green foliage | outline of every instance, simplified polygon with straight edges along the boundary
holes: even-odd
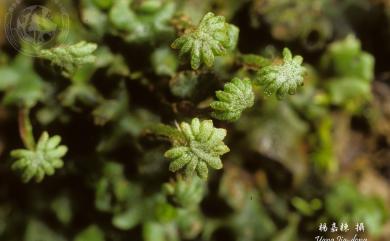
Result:
[[[300,219],[298,215],[290,215],[288,218],[288,226],[279,232],[272,240],[273,241],[292,241],[296,240],[297,233],[298,229],[299,219]]]
[[[205,193],[205,186],[203,181],[195,176],[195,177],[188,179],[184,179],[180,177],[174,182],[173,181],[164,185],[164,189],[167,195],[172,197],[173,201],[178,205],[182,207],[190,207],[198,204],[202,200]]]
[[[66,239],[64,238],[59,234],[53,230],[43,222],[33,219],[29,220],[26,229],[25,236],[23,240],[28,241],[46,240],[55,241],[66,241]]]
[[[65,192],[64,194],[60,195],[53,200],[51,204],[51,208],[54,213],[59,221],[63,224],[69,224],[72,220],[73,215],[72,210],[72,205],[71,201],[69,197]]]
[[[205,225],[204,224],[204,219],[202,216],[200,211],[195,209],[196,210],[192,209],[193,210],[180,210],[180,212],[177,221],[178,228],[183,238],[188,239],[194,239],[200,235]]]
[[[328,82],[326,86],[330,94],[330,100],[333,104],[343,106],[351,112],[357,112],[365,102],[371,99],[371,88],[370,84],[374,77],[374,59],[372,55],[362,50],[361,47],[360,41],[350,34],[345,39],[337,41],[331,44],[321,60],[321,64],[324,71],[326,71],[329,76]]]
[[[320,199],[316,199],[316,198],[309,201],[299,197],[295,197],[291,200],[291,204],[301,213],[306,216],[310,216],[314,215],[315,212],[322,208],[322,202]]]
[[[112,224],[117,228],[123,230],[127,230],[133,227],[139,223],[141,219],[142,205],[138,203],[141,193],[140,188],[133,183],[128,181],[124,175],[123,165],[112,162],[107,162],[104,166],[103,175],[96,184],[95,201],[95,205],[97,209],[103,212],[113,213]]]
[[[257,73],[256,82],[260,85],[264,86],[264,93],[269,96],[275,93],[279,99],[283,98],[287,93],[291,95],[295,94],[298,87],[303,85],[304,74],[305,72],[305,68],[301,66],[303,59],[302,57],[298,55],[293,57],[290,50],[288,48],[284,48],[283,53],[283,62],[279,64],[272,64],[264,67],[260,69]]]
[[[2,99],[3,104],[7,105],[11,105],[31,107],[35,105],[39,101],[43,99],[43,93],[45,89],[45,85],[41,77],[34,71],[33,64],[33,60],[27,57],[20,54],[11,62],[9,66],[1,66],[0,69],[1,80],[0,83],[0,91],[6,92]]]
[[[54,64],[63,68],[63,74],[68,77],[71,77],[80,66],[86,64],[90,64],[95,62],[96,58],[92,53],[97,49],[97,45],[93,43],[89,43],[82,41],[76,44],[67,46],[61,46],[46,50],[46,49],[40,51],[39,53],[40,57],[46,59],[50,61]]]
[[[210,105],[214,110],[212,116],[220,120],[235,121],[239,119],[241,115],[244,110],[253,106],[255,97],[252,89],[252,85],[250,79],[243,79],[235,78],[230,82],[224,85],[224,91],[217,91],[216,95],[219,100],[212,103]]]
[[[271,1],[267,1],[265,5],[262,1],[256,1],[253,3],[252,20],[258,25],[263,24],[262,21],[267,22],[270,26],[272,36],[276,39],[284,41],[289,41],[300,40],[304,48],[310,50],[323,48],[327,41],[332,37],[333,27],[331,22],[327,15],[333,16],[338,14],[338,7],[340,10],[343,6],[332,7],[336,4],[342,5],[342,3],[333,3],[331,7],[329,1],[315,0],[303,0],[299,1],[291,0],[273,0]]]
[[[134,6],[136,1],[130,0],[117,0],[113,5],[109,11],[109,20],[114,29],[112,29],[113,34],[121,36],[125,41],[130,42],[142,43],[145,42],[155,42],[165,36],[173,34],[173,28],[168,24],[173,15],[175,10],[175,4],[170,1],[155,0],[151,1],[138,1],[139,5],[136,7]]]
[[[358,191],[355,185],[348,180],[342,180],[336,185],[335,185],[325,200],[325,207],[331,218],[355,224],[360,221],[366,225],[371,234],[377,235],[381,233],[383,226],[389,218],[389,214],[385,207],[385,205],[379,197],[373,196],[365,196]]]
[[[209,166],[215,169],[221,169],[223,166],[220,156],[230,151],[229,148],[222,142],[226,135],[226,130],[221,128],[214,128],[212,120],[205,120],[201,121],[197,118],[193,118],[190,124],[183,122],[177,127],[185,138],[185,142],[176,145],[169,150],[164,155],[171,160],[169,170],[175,172],[185,167],[185,172],[186,176],[192,176],[196,170],[197,175],[206,180],[208,176],[208,166]]]
[[[169,223],[177,219],[177,210],[175,207],[168,203],[164,200],[163,202],[157,203],[155,210],[155,215],[157,220],[161,223]]]
[[[316,147],[312,154],[313,163],[316,169],[321,173],[323,172],[332,173],[336,172],[339,168],[336,156],[335,155],[335,149],[332,144],[333,140],[332,131],[334,124],[332,119],[328,117],[325,117],[317,123],[317,135],[315,140],[316,142],[312,145]]]
[[[271,61],[268,59],[264,57],[258,55],[252,54],[245,54],[241,56],[240,60],[245,67],[249,68],[258,69],[260,68],[271,64]]]
[[[34,177],[36,182],[41,182],[45,175],[53,175],[56,169],[63,167],[63,162],[62,158],[66,153],[68,149],[65,145],[59,145],[61,141],[61,137],[57,135],[49,138],[48,132],[44,132],[39,139],[36,146],[33,150],[21,149],[13,150],[10,155],[17,160],[12,164],[12,169],[19,170],[23,173],[22,178],[24,182],[28,182]]]
[[[172,234],[170,236],[170,231],[171,233],[172,229],[168,227],[166,227],[156,222],[148,222],[143,225],[143,239],[146,241],[170,241],[168,240],[178,241],[178,240],[174,238]]]
[[[194,93],[196,93],[200,81],[197,75],[192,71],[184,71],[186,72],[181,72],[176,75],[172,80],[170,84],[170,89],[173,95],[174,95],[181,98],[189,98],[194,97]]]
[[[302,141],[308,133],[309,127],[292,108],[289,104],[274,99],[273,102],[269,101],[261,109],[257,109],[257,112],[243,116],[241,121],[237,123],[239,130],[247,132],[244,138],[248,149],[266,156],[283,164],[284,168],[288,169],[293,174],[294,182],[304,179],[307,171],[305,156],[302,153],[301,145]]]
[[[357,78],[361,81],[368,82],[372,81],[374,74],[374,59],[372,55],[362,50],[360,41],[352,35],[348,35],[345,39],[337,41],[329,45],[328,49],[321,61],[322,67],[329,72],[335,76],[344,77],[353,77]]]
[[[174,76],[176,72],[178,66],[178,62],[174,54],[171,49],[167,48],[160,48],[155,51],[151,57],[151,61],[156,73],[160,75]]]
[[[99,8],[104,9],[108,9],[112,6],[113,2],[113,0],[93,0],[93,3],[99,7]]]
[[[213,66],[215,60],[215,56],[221,56],[226,55],[229,50],[233,50],[237,43],[239,30],[236,26],[226,23],[225,22],[225,18],[221,16],[216,16],[210,12],[203,17],[197,28],[187,30],[187,32],[174,41],[171,46],[175,49],[180,49],[180,57],[190,52],[192,69],[198,69],[203,62],[209,67]]]
[[[104,241],[104,233],[95,225],[91,225],[84,230],[75,237],[74,241]]]
[[[250,198],[246,198],[244,201],[244,206],[237,212],[235,214],[234,218],[231,219],[229,224],[233,227],[235,232],[236,236],[241,237],[241,240],[270,240],[272,235],[275,231],[276,227],[273,221],[267,214],[265,208],[262,204],[258,196],[258,194],[253,191],[248,193]],[[246,228],[252,230],[252,232],[246,232],[245,230]],[[259,218],[252,218],[257,217]]]

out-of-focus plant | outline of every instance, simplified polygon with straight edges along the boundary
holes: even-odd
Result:
[[[74,240],[77,241],[91,241],[89,240],[103,241],[105,240],[104,235],[104,234],[97,226],[93,225],[91,225],[77,235]]]
[[[98,210],[105,212],[112,213],[113,215],[112,220],[112,224],[119,229],[127,230],[140,223],[141,217],[141,205],[136,201],[140,199],[141,192],[140,188],[127,180],[124,176],[123,166],[119,164],[109,162],[105,164],[102,177],[96,184],[95,205]]]
[[[179,176],[177,180],[173,182],[173,181],[165,184],[164,189],[167,195],[170,196],[175,203],[183,207],[190,207],[199,204],[203,197],[205,192],[205,186],[203,181],[195,176],[192,179],[186,180]]]
[[[329,18],[327,18],[327,12],[329,8],[329,4],[327,1],[317,0],[304,0],[300,1],[288,0],[256,0],[253,4],[253,21],[258,24],[259,21],[257,15],[259,14],[264,16],[266,22],[271,25],[271,32],[274,38],[286,41],[291,41],[295,39],[300,39],[305,47],[310,50],[323,47],[328,39],[332,36],[333,28]]]
[[[316,198],[309,201],[299,197],[295,197],[291,200],[291,204],[301,213],[306,216],[311,216],[317,211],[322,208],[322,201]]]
[[[333,142],[334,134],[332,128],[334,127],[334,123],[331,117],[325,117],[318,123],[317,130],[317,134],[313,145],[315,148],[311,156],[313,160],[314,165],[320,173],[324,171],[330,173],[336,173],[339,169],[339,165],[334,148]]]
[[[43,100],[44,96],[45,84],[40,76],[34,71],[33,64],[33,60],[30,58],[20,54],[7,66],[0,66],[0,72],[2,79],[0,82],[0,90],[5,93],[2,99],[2,103],[6,105],[22,106],[31,107],[35,105],[39,101]]]
[[[322,68],[328,73],[329,77],[327,88],[330,94],[330,100],[332,104],[340,105],[352,112],[356,112],[368,101],[372,98],[370,84],[374,76],[374,59],[372,55],[362,50],[360,41],[351,35],[342,40],[332,43],[323,57],[321,61]]]
[[[175,9],[175,3],[172,1],[155,0],[151,1],[138,1],[138,5],[134,0],[120,0],[118,1],[114,1],[109,11],[108,17],[110,24],[113,26],[112,33],[121,36],[125,41],[132,42],[154,42],[165,36],[173,34],[173,28],[169,25],[169,21],[173,16]]]
[[[96,58],[92,53],[97,49],[97,45],[92,43],[88,43],[83,41],[76,44],[68,46],[62,46],[51,49],[46,50],[46,49],[40,51],[39,53],[40,57],[46,59],[50,61],[54,64],[60,66],[64,69],[63,74],[68,77],[72,76],[75,72],[81,65],[94,63]]]
[[[342,180],[336,185],[335,185],[325,200],[325,207],[330,217],[340,221],[341,222],[347,222],[355,225],[358,223],[363,223],[367,226],[367,231],[374,236],[378,236],[389,217],[389,213],[386,209],[385,204],[379,197],[371,196],[365,196],[358,191],[355,185],[348,180]]]

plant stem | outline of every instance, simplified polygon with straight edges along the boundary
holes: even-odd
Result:
[[[169,138],[172,142],[176,143],[180,143],[182,144],[186,142],[185,138],[181,132],[179,130],[168,125],[160,124],[157,124],[150,126],[148,129],[155,134],[158,135],[164,136]]]
[[[19,123],[19,130],[20,136],[26,148],[30,150],[34,150],[35,148],[35,140],[33,135],[31,122],[29,116],[30,109],[28,108],[24,108],[19,111],[18,121]]]

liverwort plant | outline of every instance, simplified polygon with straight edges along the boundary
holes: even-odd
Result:
[[[63,158],[69,149],[64,145],[60,145],[61,137],[57,135],[50,137],[47,132],[43,132],[36,144],[34,138],[32,131],[32,126],[29,117],[29,109],[22,109],[19,114],[19,124],[20,134],[25,147],[24,149],[18,149],[11,151],[11,156],[17,160],[12,165],[12,170],[19,170],[22,174],[22,181],[27,182],[34,178],[36,182],[41,182],[46,175],[50,176],[54,174],[56,169],[63,167]]]
[[[68,149],[65,145],[60,145],[61,137],[57,135],[50,137],[48,133],[44,132],[39,139],[36,146],[33,150],[25,149],[19,149],[11,151],[11,156],[17,159],[12,165],[12,169],[22,171],[22,178],[24,182],[27,182],[34,178],[36,182],[41,182],[45,175],[53,175],[56,169],[63,167],[63,162],[62,158],[66,153]]]
[[[255,97],[252,87],[251,81],[248,79],[244,79],[234,78],[230,83],[225,84],[223,92],[222,90],[216,91],[216,95],[219,101],[215,101],[209,105],[214,109],[212,116],[220,120],[224,120],[232,122],[238,120],[244,110],[253,106]]]
[[[81,65],[93,63],[95,62],[96,58],[92,53],[97,49],[97,45],[93,43],[89,43],[84,41],[82,41],[76,44],[67,46],[61,46],[50,49],[44,49],[39,52],[41,58],[46,59],[50,61],[54,64],[63,68],[63,76],[70,77]]]
[[[223,140],[226,135],[226,130],[221,128],[214,128],[212,120],[205,120],[201,121],[197,118],[193,118],[190,124],[183,121],[178,127],[179,132],[184,136],[184,142],[178,143],[165,153],[165,157],[169,158],[171,161],[169,168],[170,171],[175,172],[185,167],[185,172],[186,176],[192,176],[195,171],[198,176],[206,180],[208,176],[208,166],[215,169],[221,169],[223,165],[221,160],[221,156],[229,151],[229,148],[224,144]]]
[[[213,13],[209,12],[202,19],[198,27],[192,29],[188,29],[186,33],[178,38],[172,43],[171,47],[175,49],[180,49],[180,57],[190,52],[191,65],[192,69],[198,69],[203,62],[209,67],[213,66],[215,58],[215,56],[221,56],[226,55],[228,51],[234,49],[237,43],[239,30],[236,26],[226,23],[224,16],[215,16]]]
[[[283,53],[283,62],[280,64],[273,64],[266,66],[262,68],[257,72],[256,81],[257,84],[264,86],[264,93],[269,96],[275,93],[278,98],[281,99],[286,96],[287,93],[291,95],[295,94],[298,87],[303,85],[304,75],[306,70],[302,65],[303,59],[300,55],[293,56],[291,52],[288,48],[284,48]]]
[[[201,201],[204,196],[205,192],[205,182],[196,176],[192,177],[194,178],[186,179],[182,178],[179,174],[177,180],[168,182],[164,184],[163,189],[164,187],[164,192],[167,196],[172,198],[173,202],[177,205],[181,207],[189,207],[198,205]]]

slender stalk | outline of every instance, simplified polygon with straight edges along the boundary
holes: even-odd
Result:
[[[176,143],[180,143],[182,144],[186,142],[184,137],[181,132],[177,129],[167,125],[161,124],[154,124],[156,125],[152,125],[147,128],[148,129],[155,134],[167,137],[172,141]]]
[[[26,148],[30,150],[34,150],[35,148],[35,140],[33,135],[31,122],[29,116],[30,109],[28,108],[24,108],[19,111],[18,121],[19,123],[19,130],[20,136]]]

